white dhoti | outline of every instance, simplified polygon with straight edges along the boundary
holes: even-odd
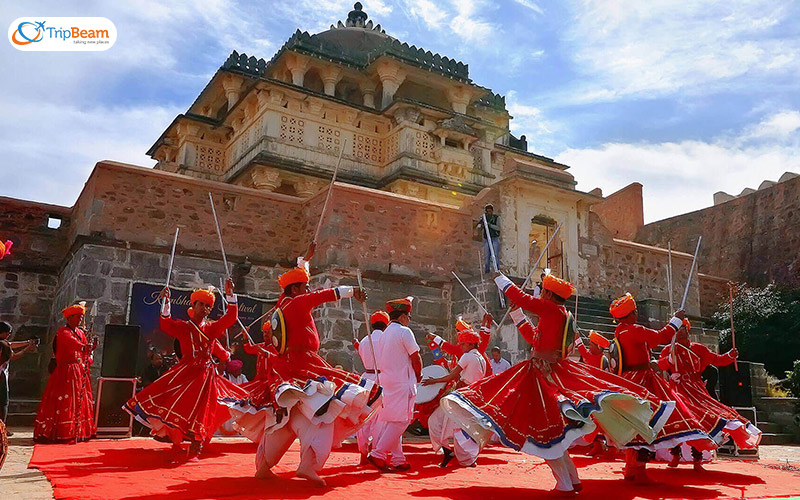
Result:
[[[256,455],[256,466],[257,474],[263,473],[264,468],[270,469],[277,464],[297,437],[300,441],[301,449],[300,453],[301,457],[298,471],[320,471],[330,454],[333,446],[334,425],[330,423],[312,423],[302,412],[292,410],[287,425],[271,433],[265,433],[260,440]]]
[[[374,445],[371,455],[384,461],[393,466],[399,465],[406,462],[402,449],[402,435],[413,419],[413,410],[416,397],[416,385],[402,384],[385,384],[384,389],[383,407],[378,415],[378,424],[381,428]]]
[[[453,422],[439,406],[430,416],[428,422],[428,427],[431,443],[434,451],[438,453],[443,447],[449,448],[450,439],[453,440],[453,450],[460,465],[464,466],[468,466],[474,463],[480,451],[480,446],[472,439],[460,428],[455,426]]]

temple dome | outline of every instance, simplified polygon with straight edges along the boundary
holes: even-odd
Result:
[[[344,24],[340,21],[335,25],[331,25],[330,29],[311,36],[311,41],[330,47],[349,55],[357,57],[363,57],[395,39],[385,33],[379,24],[374,26],[371,20],[367,21],[368,16],[362,9],[361,3],[357,1]]]

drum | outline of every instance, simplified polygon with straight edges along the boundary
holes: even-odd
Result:
[[[436,399],[440,392],[446,387],[446,383],[441,383],[425,386],[418,382],[417,387],[416,405],[427,403]],[[427,378],[439,378],[448,374],[448,370],[439,365],[429,365],[431,366],[424,367],[421,372],[423,380]]]
[[[281,308],[276,308],[271,317],[270,321],[272,340],[273,345],[279,354],[283,354],[286,352],[287,344],[287,329],[285,320]]]

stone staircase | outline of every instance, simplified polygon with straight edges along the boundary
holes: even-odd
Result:
[[[40,401],[39,399],[16,399],[12,397],[9,404],[8,425],[10,427],[33,427]]]
[[[762,397],[754,403],[757,410],[758,427],[762,430],[762,445],[777,445],[797,443],[798,439],[795,433],[797,426],[794,422],[794,417],[797,411],[798,398],[784,398]]]
[[[580,296],[582,297],[577,297],[578,305],[578,310],[576,318],[578,327],[587,334],[589,330],[594,330],[605,335],[608,339],[612,337],[616,326],[609,312],[609,301],[606,299],[598,299]],[[575,314],[575,296],[566,301],[565,306],[569,311]]]

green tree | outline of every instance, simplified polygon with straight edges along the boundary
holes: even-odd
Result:
[[[783,378],[788,370],[792,370],[794,361],[800,359],[800,290],[781,290],[774,283],[762,288],[750,287],[743,284],[734,287],[733,314],[736,344],[741,360],[764,363],[767,372],[779,378]],[[724,301],[719,307],[713,318],[715,325],[721,332],[720,347],[723,352],[731,347],[730,312],[729,301]]]

